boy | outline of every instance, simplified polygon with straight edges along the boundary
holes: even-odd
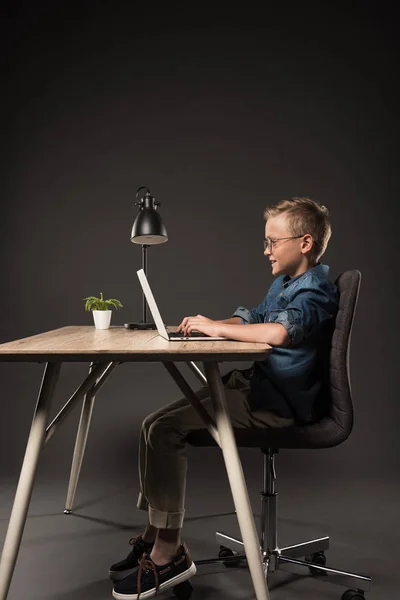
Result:
[[[185,317],[177,330],[186,333],[196,330],[212,336],[221,336],[245,342],[265,342],[274,348],[266,361],[255,362],[252,368],[244,371],[234,370],[223,377],[227,405],[234,428],[282,427],[319,420],[327,408],[323,403],[328,396],[329,357],[331,338],[338,306],[338,290],[328,279],[329,267],[318,262],[327,247],[331,232],[327,209],[308,198],[291,198],[266,208],[264,213],[265,225],[264,255],[268,258],[275,279],[262,303],[250,310],[240,306],[229,320],[216,321],[200,315]],[[144,533],[130,540],[133,549],[125,560],[110,567],[110,576],[115,582],[113,596],[120,600],[135,600],[139,594],[148,598],[154,595],[159,586],[164,589],[191,577],[197,571],[185,545],[181,545],[181,528],[183,523],[186,474],[186,437],[192,431],[206,426],[186,399],[182,398],[148,416],[142,426],[139,452],[140,493],[137,507],[148,511],[149,521]],[[213,416],[212,402],[206,385],[197,394],[208,411]]]

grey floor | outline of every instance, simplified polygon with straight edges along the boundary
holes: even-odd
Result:
[[[91,469],[84,465],[77,496],[75,513],[67,517],[63,513],[67,482],[67,473],[38,473],[19,557],[8,600],[101,600],[111,598],[112,583],[107,579],[109,564],[124,557],[129,550],[128,541],[130,536],[142,531],[147,516],[134,508],[137,491],[136,465],[122,476],[110,467]],[[334,473],[310,473],[301,462],[298,469],[285,469],[278,480],[280,545],[294,543],[324,535],[331,535],[331,549],[327,552],[328,566],[368,575],[373,578],[373,589],[365,598],[384,600],[397,600],[400,596],[397,586],[399,581],[399,481],[389,476],[356,478]],[[239,532],[234,516],[223,515],[233,509],[228,485],[222,462],[217,449],[190,449],[186,516],[184,538],[195,560],[214,556],[216,552],[215,529],[235,533]],[[248,570],[244,568],[227,569],[219,565],[199,567],[198,573],[192,581],[195,589],[192,599],[255,599]],[[301,577],[281,572],[269,576],[270,600],[340,599],[344,589],[307,577]],[[243,464],[255,514],[259,514],[259,492],[261,484],[261,454],[255,450],[241,450]],[[16,484],[14,479],[0,481],[0,543],[4,538]]]

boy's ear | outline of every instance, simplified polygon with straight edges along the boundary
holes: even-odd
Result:
[[[313,244],[313,239],[311,235],[310,234],[306,234],[306,235],[303,239],[302,244],[303,248],[307,250],[311,249]]]

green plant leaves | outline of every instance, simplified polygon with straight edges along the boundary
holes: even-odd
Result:
[[[118,299],[113,298],[106,300],[103,299],[103,295],[104,294],[100,293],[100,298],[92,296],[87,297],[82,299],[85,301],[85,311],[102,310],[109,310],[110,307],[114,307],[117,310],[123,306]]]

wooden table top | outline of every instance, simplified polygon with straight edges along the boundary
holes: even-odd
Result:
[[[176,362],[180,361],[187,362],[194,360],[205,361],[264,360],[272,350],[271,345],[260,343],[251,343],[227,340],[221,341],[204,341],[170,342],[158,335],[156,330],[129,330],[122,326],[115,326],[105,330],[98,330],[93,326],[68,326],[6,343],[0,345],[0,362],[145,362],[149,361]]]

